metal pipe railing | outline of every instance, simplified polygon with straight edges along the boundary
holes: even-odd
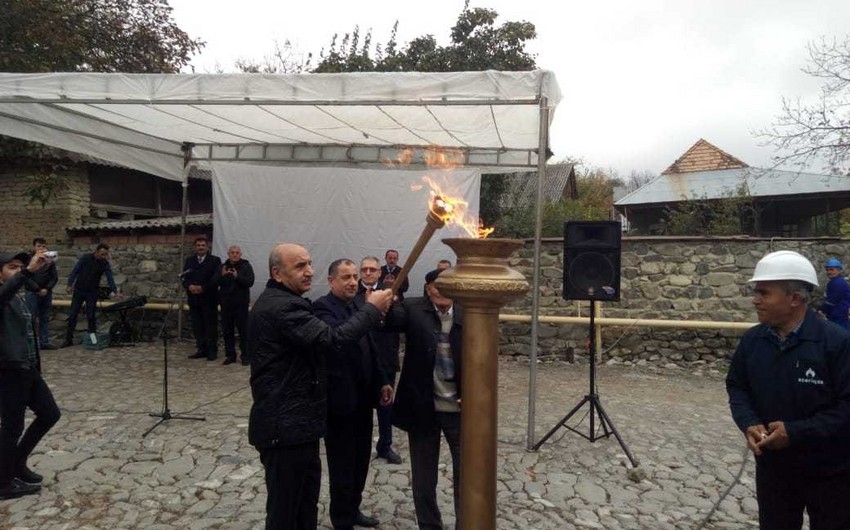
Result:
[[[688,320],[631,319],[625,318],[595,317],[595,324],[599,326],[629,326],[648,327],[694,329],[717,329],[746,330],[757,324],[755,323]],[[569,317],[540,315],[537,320],[541,323],[568,324],[580,324],[589,325],[590,321],[589,317]],[[532,319],[531,315],[509,314],[500,314],[499,320],[503,322],[530,323]]]

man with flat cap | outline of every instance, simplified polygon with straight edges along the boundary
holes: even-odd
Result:
[[[389,320],[392,326],[400,328],[406,335],[406,350],[393,408],[393,424],[408,433],[414,505],[419,529],[443,529],[443,524],[436,494],[441,436],[445,437],[452,457],[452,482],[456,515],[458,508],[460,454],[461,361],[462,309],[450,299],[441,294],[435,283],[442,270],[436,268],[426,275],[425,297],[406,298],[402,307],[394,307]]]
[[[52,262],[45,255],[43,250],[38,250],[31,256],[25,253],[0,255],[0,501],[37,493],[41,490],[42,477],[27,467],[28,457],[40,440],[60,418],[60,413],[50,389],[42,377],[40,371],[40,355],[34,318],[26,303],[22,289],[35,273],[49,266]],[[35,418],[25,430],[25,414],[27,407],[35,413]]]

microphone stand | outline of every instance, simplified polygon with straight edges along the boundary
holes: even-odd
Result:
[[[163,402],[163,406],[161,412],[157,413],[150,413],[148,416],[161,418],[142,435],[143,439],[156,428],[167,420],[176,419],[198,421],[205,421],[205,417],[201,416],[197,416],[174,414],[170,411],[168,400],[168,342],[170,338],[167,327],[168,320],[180,298],[183,286],[181,281],[187,270],[182,273],[178,274],[177,289],[174,297],[164,318],[162,326],[159,333],[163,341],[163,380],[162,384]]]

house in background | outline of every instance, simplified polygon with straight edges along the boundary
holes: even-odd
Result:
[[[45,171],[45,161],[22,158],[0,157],[0,184],[3,194],[0,198],[0,248],[29,248],[33,237],[45,237],[50,245],[69,244],[82,233],[93,233],[82,227],[117,221],[134,221],[180,217],[183,191],[180,183],[122,167],[101,160],[70,152],[50,148],[51,152],[50,169],[61,177],[62,187],[45,205],[31,201],[28,192],[35,183],[33,176]],[[212,210],[212,192],[209,172],[195,171],[190,174],[188,193],[189,214],[210,214]]]
[[[627,219],[632,233],[645,235],[666,233],[667,211],[687,201],[701,200],[710,203],[734,197],[746,198],[751,205],[748,235],[766,237],[808,237],[818,235],[836,235],[838,230],[837,214],[850,206],[850,177],[768,169],[753,168],[701,138],[658,177],[616,201],[615,208]]]
[[[537,196],[537,185],[538,173],[534,172],[509,173],[504,175],[507,179],[507,186],[500,198],[500,207],[504,210],[531,208],[535,207]],[[578,199],[575,169],[574,164],[564,163],[546,165],[543,184],[544,203],[551,203],[557,202],[563,199]]]

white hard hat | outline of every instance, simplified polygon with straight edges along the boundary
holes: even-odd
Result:
[[[818,288],[818,281],[815,269],[811,262],[800,254],[796,252],[786,250],[773,252],[766,255],[756,264],[753,277],[748,282],[787,280],[795,280],[805,282]]]

